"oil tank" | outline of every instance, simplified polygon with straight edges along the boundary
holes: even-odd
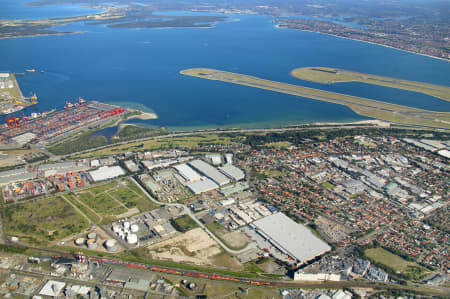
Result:
[[[92,239],[97,240],[97,233],[93,232],[92,232],[88,234],[87,237],[88,239]]]
[[[107,250],[111,252],[114,252],[118,250],[118,242],[114,239],[110,239],[104,242],[106,243],[104,245]]]
[[[88,239],[86,243],[88,248],[91,249],[96,249],[98,245],[97,242],[97,240],[95,239]]]
[[[83,246],[85,243],[85,239],[83,238],[77,238],[74,242],[76,246]]]
[[[127,235],[127,242],[130,244],[136,244],[137,242],[137,235],[135,234],[131,234]]]
[[[136,224],[132,224],[130,228],[131,232],[135,233],[139,231],[139,226]]]

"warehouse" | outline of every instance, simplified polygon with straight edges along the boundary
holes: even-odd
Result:
[[[237,181],[241,180],[245,178],[245,173],[240,169],[230,164],[229,164],[222,167],[219,167],[219,171],[221,172],[231,179],[235,181]]]
[[[198,171],[212,180],[220,186],[224,185],[230,182],[230,180],[216,169],[212,166],[201,160],[195,160],[191,162],[189,162],[190,167],[191,166]]]
[[[218,185],[211,180],[207,178],[206,178],[203,180],[192,183],[186,186],[195,194],[198,194],[214,190],[214,189],[218,188]]]
[[[119,166],[115,166],[109,167],[107,166],[103,166],[96,170],[88,172],[93,181],[96,182],[113,178],[123,175],[125,175],[125,171]]]
[[[253,222],[252,225],[261,236],[272,244],[285,254],[295,259],[301,263],[304,263],[331,250],[331,247],[314,235],[308,228],[301,224],[298,224],[282,213],[277,213]]]
[[[195,182],[200,181],[201,177],[198,173],[193,170],[192,168],[185,164],[177,164],[179,165],[175,165],[174,167],[187,183],[191,183]]]

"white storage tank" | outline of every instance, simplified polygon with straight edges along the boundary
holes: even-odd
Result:
[[[130,223],[128,222],[124,222],[123,225],[125,229],[129,229],[130,227]]]
[[[131,234],[127,235],[127,242],[130,244],[136,244],[137,242],[137,235],[135,234]]]
[[[92,232],[88,234],[87,237],[88,239],[92,239],[97,240],[97,233],[93,232]]]
[[[105,247],[108,251],[113,252],[117,251],[118,249],[118,242],[114,239],[110,239],[106,241],[105,242]]]
[[[130,228],[131,232],[135,233],[139,231],[139,226],[136,224],[132,224]]]
[[[119,225],[114,224],[113,226],[112,224],[112,230],[114,233],[118,233],[121,229]]]
[[[98,245],[96,240],[94,239],[88,239],[86,243],[88,248],[91,249],[96,249]]]
[[[74,242],[76,246],[83,246],[85,242],[85,239],[83,238],[77,238]]]

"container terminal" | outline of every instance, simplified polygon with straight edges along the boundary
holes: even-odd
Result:
[[[77,131],[90,127],[97,127],[118,119],[129,111],[118,106],[92,101],[87,102],[80,97],[75,103],[66,102],[64,109],[59,111],[54,109],[50,111],[42,113],[34,113],[30,116],[24,116],[20,118],[16,116],[6,118],[6,122],[0,126],[0,145],[23,145],[29,142],[37,142],[46,143],[55,141],[64,138]]]

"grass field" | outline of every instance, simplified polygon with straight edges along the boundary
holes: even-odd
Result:
[[[104,156],[123,153],[130,151],[142,151],[162,149],[166,149],[184,147],[188,147],[193,148],[201,146],[199,145],[212,144],[230,144],[234,143],[231,137],[214,134],[210,134],[206,135],[202,135],[179,137],[160,137],[160,138],[142,142],[131,142],[126,144],[108,147],[100,150],[91,152],[80,156],[81,157],[100,156]]]
[[[96,186],[73,193],[65,196],[95,223],[106,224],[125,215],[130,216],[142,212],[157,208],[158,206],[147,198],[145,194],[129,179],[125,179]]]
[[[233,250],[240,250],[246,247],[248,243],[242,236],[234,235],[233,241],[239,246],[233,246],[228,237],[231,233],[224,228],[221,224],[215,221],[208,223],[204,225],[218,238],[229,248]],[[237,231],[233,233],[241,233]]]
[[[374,248],[366,249],[364,253],[366,257],[391,269],[397,273],[401,273],[407,276],[411,279],[418,279],[425,274],[429,270],[427,270],[414,262],[407,261],[399,256],[392,253],[380,247]]]
[[[5,207],[5,230],[9,236],[16,236],[23,242],[40,245],[47,245],[49,241],[58,240],[83,231],[87,229],[89,225],[88,221],[83,217],[68,203],[62,198],[58,196],[39,200],[29,201]]]
[[[330,189],[334,189],[336,186],[327,181],[325,183],[324,181],[321,185],[322,187]]]
[[[183,232],[183,233],[195,228],[199,226],[198,225],[189,215],[183,215],[183,216],[176,218],[171,221],[172,225],[177,229],[177,231]]]
[[[247,75],[205,68],[196,68],[180,71],[181,74],[197,77],[204,79],[215,80],[278,92],[311,99],[333,103],[346,106],[350,108],[356,113],[365,116],[392,122],[443,128],[450,128],[450,113],[430,111],[406,106],[393,104],[386,102],[321,90],[302,86],[267,80]]]
[[[450,88],[445,86],[436,85],[387,77],[349,71],[345,70],[322,67],[306,67],[304,68],[299,68],[295,69],[290,73],[296,78],[317,83],[330,84],[338,82],[360,82],[370,84],[418,92],[439,98],[443,100],[450,101]]]

